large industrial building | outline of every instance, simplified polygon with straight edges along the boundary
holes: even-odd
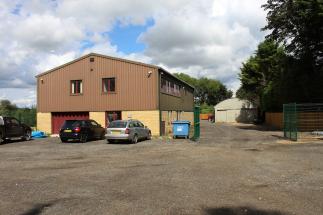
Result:
[[[107,126],[110,121],[118,119],[138,119],[151,129],[153,135],[163,135],[168,133],[171,128],[171,121],[176,120],[189,120],[193,125],[193,119],[194,97],[193,99],[194,88],[186,83],[178,79],[162,68],[157,66],[93,53],[91,53],[75,60],[38,75],[37,77],[37,129],[44,131],[51,134],[57,134],[64,120],[69,119],[91,119],[95,120],[103,126]]]
[[[214,107],[215,111],[215,122],[236,123],[253,123],[254,121],[257,117],[257,108],[254,107],[249,101],[245,100],[241,100],[237,98],[232,98],[223,101],[219,103]]]

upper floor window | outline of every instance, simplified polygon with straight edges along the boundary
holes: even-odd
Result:
[[[102,81],[102,90],[104,93],[115,92],[115,78],[103,78]]]
[[[72,80],[71,83],[71,94],[81,94],[83,93],[83,89],[82,89],[83,87],[82,80]]]
[[[172,81],[162,78],[161,83],[161,92],[169,94],[176,96],[181,96],[180,87],[181,86]]]

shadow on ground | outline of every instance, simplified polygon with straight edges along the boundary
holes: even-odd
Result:
[[[281,140],[289,140],[286,138],[282,135],[270,135],[273,137],[277,138]]]
[[[237,128],[245,130],[249,130],[264,131],[281,131],[278,129],[270,126],[264,125],[253,125],[248,124],[244,125],[240,125],[236,126]]]
[[[53,205],[53,203],[48,203],[46,204],[36,204],[34,207],[27,211],[21,214],[22,215],[37,215],[41,214],[44,209]]]
[[[0,147],[2,145],[6,145],[16,143],[26,143],[34,141],[34,139],[30,139],[29,141],[23,140],[5,140],[5,141],[0,143]]]
[[[204,214],[207,215],[288,215],[287,213],[279,212],[281,211],[267,210],[263,210],[250,207],[221,207],[217,208],[208,208],[204,209]]]

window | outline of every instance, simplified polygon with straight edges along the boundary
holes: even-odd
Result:
[[[140,122],[138,120],[137,124],[138,122],[139,127],[144,128],[144,125]]]
[[[107,126],[112,122],[116,120],[121,120],[121,111],[110,111],[106,112],[106,126]]]
[[[137,121],[135,121],[133,122],[134,126],[135,127],[140,127],[140,126]]]
[[[178,96],[180,96],[180,86],[176,84],[174,86],[174,94]]]
[[[134,122],[130,122],[129,124],[129,128],[131,128],[135,127],[135,126]]]
[[[181,86],[178,84],[174,82],[176,81],[172,81],[162,78],[161,81],[161,92],[176,96],[181,96],[181,94],[180,90]]]
[[[72,80],[71,83],[71,94],[81,94],[83,93],[82,86],[83,88],[82,81],[82,80]]]
[[[107,93],[111,92],[115,92],[115,78],[103,78],[102,81],[102,92]]]
[[[161,88],[163,92],[166,92],[167,90],[167,81],[164,79],[162,79],[161,82]]]
[[[110,123],[108,127],[111,128],[126,128],[127,124],[127,121],[114,121]]]
[[[92,120],[90,122],[92,126],[98,126],[100,125],[96,122]]]
[[[19,126],[20,123],[19,123],[17,119],[13,118],[11,118],[11,125],[18,126]]]

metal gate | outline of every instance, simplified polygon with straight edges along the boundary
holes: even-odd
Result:
[[[283,107],[283,114],[284,132],[284,137],[292,140],[297,141],[297,114],[296,103],[292,103],[294,104],[284,104]]]
[[[194,137],[193,137],[195,141],[199,139],[200,137],[200,108],[199,106],[195,106],[194,109]]]
[[[293,103],[291,104],[284,104],[283,108],[284,132],[284,137],[296,141],[300,139],[312,139],[310,140],[316,139],[323,140],[323,104],[318,103],[314,103],[300,104]]]

